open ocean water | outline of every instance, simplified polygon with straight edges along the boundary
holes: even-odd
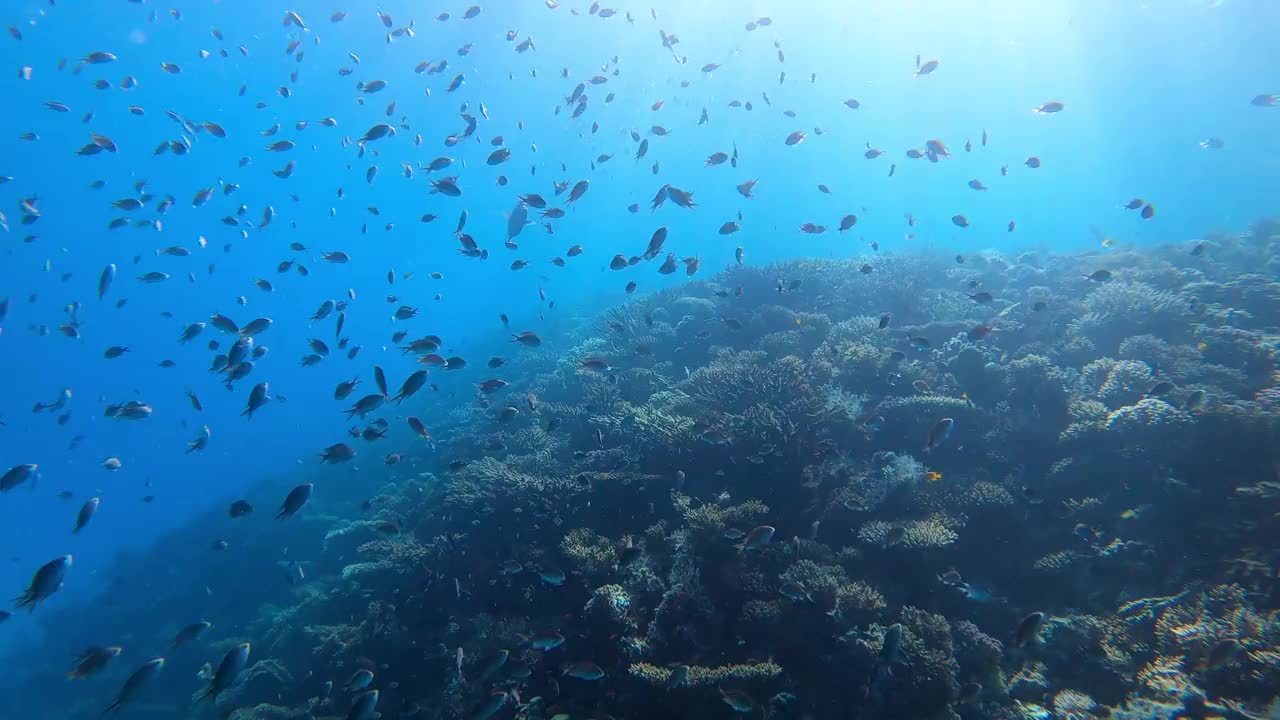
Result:
[[[1280,11],[1269,2],[1237,0],[586,3],[581,0],[436,1],[14,0],[0,9],[0,378],[0,584],[15,600],[0,612],[0,718],[348,718],[815,718],[1050,720],[1280,717],[1280,219],[1280,43]]]

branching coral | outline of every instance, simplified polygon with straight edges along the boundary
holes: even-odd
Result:
[[[616,563],[617,549],[613,542],[586,528],[574,528],[561,540],[560,549],[573,566],[592,576],[600,575],[610,569]]]
[[[876,520],[865,523],[858,531],[858,538],[863,544],[884,547],[891,545],[907,549],[927,549],[944,547],[955,542],[958,537],[954,529],[962,526],[958,521],[941,514],[936,514],[922,520],[914,520],[898,523]],[[891,534],[896,527],[905,530],[900,541],[890,543]]]
[[[1070,424],[1059,434],[1059,442],[1064,445],[1077,445],[1094,439],[1106,429],[1106,422],[1109,411],[1106,405],[1096,400],[1084,399],[1073,401],[1069,406]]]
[[[1157,398],[1144,398],[1134,405],[1120,408],[1109,414],[1106,423],[1107,431],[1122,433],[1134,438],[1151,438],[1156,435],[1171,440],[1177,437],[1177,432],[1193,424],[1193,420],[1190,415]]]
[[[698,688],[726,687],[743,685],[756,686],[769,683],[782,675],[783,669],[777,664],[769,662],[706,667],[708,666],[689,666],[688,676],[683,686]],[[647,663],[635,663],[628,668],[628,673],[633,677],[651,686],[663,687],[669,682],[672,670]]]
[[[758,500],[750,500],[734,505],[715,503],[695,504],[689,496],[677,494],[673,499],[677,508],[682,514],[687,528],[692,536],[706,540],[718,538],[728,527],[748,530],[760,522],[769,512],[769,507]]]
[[[1141,282],[1113,281],[1097,286],[1084,300],[1085,315],[1071,325],[1072,332],[1090,337],[1105,352],[1114,351],[1125,338],[1145,333],[1182,338],[1187,332],[1189,325],[1186,321],[1191,316],[1191,305],[1187,299],[1172,292],[1159,290],[1152,286]]]
[[[1143,398],[1151,386],[1155,384],[1154,376],[1149,366],[1143,362],[1129,361],[1119,361],[1104,357],[1091,363],[1082,370],[1081,381],[1085,388],[1109,408],[1113,410],[1134,403]]]
[[[403,572],[403,568],[392,562],[386,561],[375,561],[345,565],[341,572],[341,577],[345,580],[360,580],[368,576],[391,572],[389,573]]]

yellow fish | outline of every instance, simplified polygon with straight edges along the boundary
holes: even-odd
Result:
[[[930,471],[926,473],[925,478],[928,482],[935,482],[939,481],[943,479],[943,474],[939,472],[934,471]]]

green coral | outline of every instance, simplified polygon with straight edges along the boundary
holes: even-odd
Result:
[[[691,497],[676,492],[673,496],[673,503],[682,516],[690,535],[705,541],[720,538],[726,529],[733,528],[747,530],[757,525],[769,512],[769,506],[755,499],[734,505],[715,503],[704,503],[696,505]]]
[[[589,575],[599,575],[611,569],[615,563],[618,550],[612,541],[587,528],[574,528],[562,540],[560,546],[563,553],[573,565]]]

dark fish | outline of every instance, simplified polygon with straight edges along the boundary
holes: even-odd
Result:
[[[247,664],[251,646],[248,642],[237,645],[228,651],[220,662],[205,692],[199,697],[198,702],[207,699],[215,703],[218,694],[231,686],[237,677]]]
[[[927,441],[924,451],[928,452],[944,443],[951,435],[954,429],[955,420],[951,418],[942,418],[935,423],[930,429],[928,434]]]
[[[142,690],[164,667],[166,662],[163,657],[158,657],[147,662],[133,672],[122,687],[113,703],[106,708],[104,715],[112,711],[117,711],[126,704],[137,699]]]
[[[276,519],[286,519],[292,516],[302,508],[311,496],[314,485],[311,483],[305,483],[297,486],[289,492],[283,502],[279,511],[276,516]]]
[[[1021,648],[1035,640],[1045,621],[1045,613],[1038,611],[1026,615],[1017,625],[1010,646],[1015,649]]]
[[[61,589],[67,571],[73,564],[72,555],[66,555],[50,561],[41,566],[34,574],[26,590],[16,598],[16,608],[22,608],[27,607],[32,613],[40,602],[48,598]]]
[[[206,620],[189,624],[180,629],[168,646],[170,650],[179,647],[197,639],[208,629],[213,625]]]

